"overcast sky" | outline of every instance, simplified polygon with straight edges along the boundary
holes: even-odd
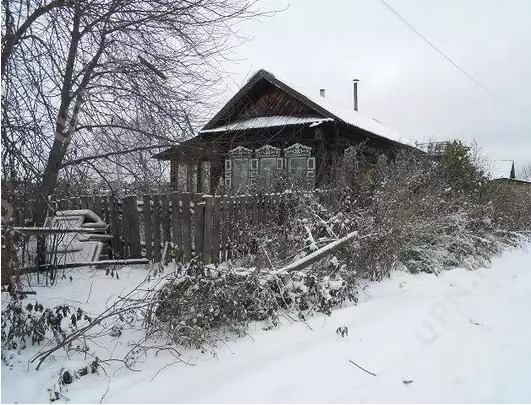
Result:
[[[352,78],[359,79],[359,111],[375,118],[413,140],[440,140],[458,138],[468,141],[474,139],[492,159],[515,159],[517,164],[531,162],[531,0],[386,0],[418,30],[461,67],[503,99],[490,95],[439,55],[377,0],[259,0],[258,6],[263,10],[288,8],[272,17],[246,23],[239,32],[250,39],[238,48],[231,57],[242,61],[225,63],[225,70],[230,73],[228,97],[256,70],[263,68],[316,96],[321,88],[326,88],[327,97],[347,106],[352,106]]]

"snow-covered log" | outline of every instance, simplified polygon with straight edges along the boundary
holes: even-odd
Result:
[[[348,242],[358,236],[358,232],[354,231],[346,235],[346,236],[316,250],[310,254],[284,267],[273,272],[273,274],[277,274],[291,272],[300,270],[314,263],[339,249],[341,247]],[[362,238],[368,237],[367,235]]]

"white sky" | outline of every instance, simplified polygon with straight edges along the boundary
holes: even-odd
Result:
[[[240,61],[224,63],[224,68],[229,74],[227,99],[242,85],[252,72],[263,68],[317,96],[320,87],[326,89],[327,97],[348,106],[352,105],[352,78],[359,78],[359,112],[375,118],[413,140],[440,140],[458,138],[468,141],[475,139],[486,154],[493,159],[515,159],[517,164],[531,162],[531,0],[387,0],[390,4],[418,30],[465,70],[496,93],[504,97],[510,107],[499,99],[488,94],[440,56],[377,0],[259,0],[258,6],[263,10],[289,8],[275,16],[245,23],[239,31],[250,39],[235,50],[232,58]]]

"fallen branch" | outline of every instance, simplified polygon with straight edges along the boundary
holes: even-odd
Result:
[[[362,367],[353,361],[354,360],[349,359],[349,363],[350,362],[363,371],[373,376],[378,376],[374,373],[373,373]]]
[[[316,262],[326,256],[336,251],[348,242],[352,240],[358,236],[358,232],[356,231],[350,233],[344,237],[337,240],[316,250],[307,256],[280,269],[273,272],[273,274],[277,274],[291,272],[300,270]],[[373,235],[369,234],[357,239],[363,239]]]

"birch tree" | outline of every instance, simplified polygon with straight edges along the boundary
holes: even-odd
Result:
[[[252,3],[234,0],[63,0],[57,1],[3,0],[2,79],[2,139],[3,177],[30,179],[38,183],[38,199],[35,205],[34,223],[41,226],[46,215],[48,197],[54,192],[61,169],[75,162],[91,162],[90,154],[101,156],[110,151],[131,150],[173,142],[191,135],[193,124],[199,120],[220,77],[220,70],[216,63],[230,48],[235,25],[244,20],[257,16]]]

